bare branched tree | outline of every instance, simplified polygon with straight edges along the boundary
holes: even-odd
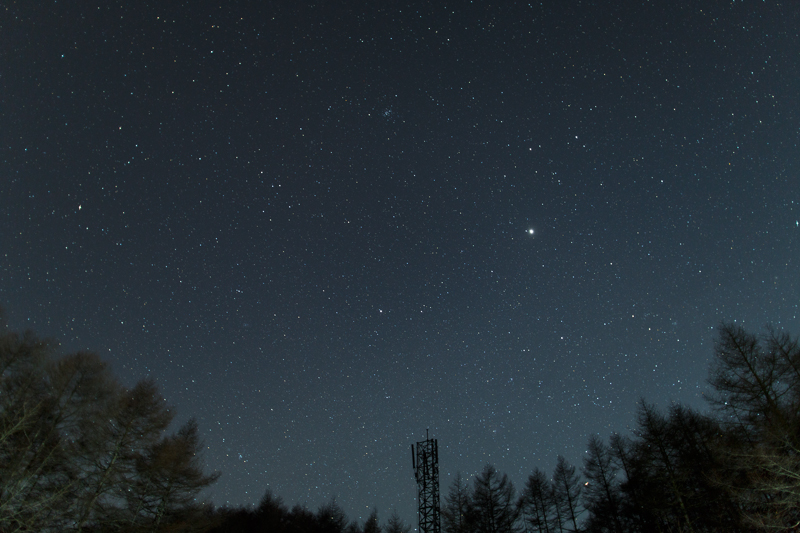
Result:
[[[470,490],[459,472],[456,475],[445,498],[445,505],[441,512],[443,530],[447,533],[469,533],[473,528],[473,522],[471,516],[471,497]]]
[[[0,336],[0,532],[31,531],[132,530],[144,525],[151,530],[167,525],[173,530],[192,531],[209,524],[207,507],[194,501],[198,492],[216,480],[219,475],[204,475],[202,468],[201,446],[196,423],[190,421],[173,436],[163,435],[173,416],[152,381],[142,381],[131,390],[121,387],[97,354],[82,352],[56,358],[50,344],[30,334],[5,333]]]
[[[716,391],[713,402],[720,413],[724,415],[729,434],[725,450],[732,466],[730,475],[716,477],[726,489],[735,494],[745,519],[752,525],[765,530],[795,528],[800,526],[800,422],[800,350],[797,339],[768,327],[765,336],[760,338],[736,325],[724,324],[720,327],[709,381]]]
[[[493,466],[487,465],[479,475],[475,478],[472,499],[472,505],[475,528],[478,532],[497,533],[514,533],[518,531],[517,520],[519,513],[516,500],[516,490],[506,474],[500,475]]]

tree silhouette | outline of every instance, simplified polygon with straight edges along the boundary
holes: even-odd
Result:
[[[318,531],[321,533],[342,533],[347,526],[347,516],[333,497],[330,501],[319,508],[316,515],[318,524]]]
[[[51,344],[30,333],[0,335],[0,531],[135,530],[140,526],[152,529],[168,525],[187,530],[207,521],[208,509],[194,502],[197,492],[217,479],[217,475],[203,475],[197,426],[192,420],[171,437],[162,435],[172,417],[153,383],[145,380],[129,391],[120,385],[96,354],[80,352],[56,358]]]
[[[109,404],[109,417],[95,422],[91,442],[83,443],[83,447],[91,449],[92,453],[84,455],[86,473],[83,482],[85,488],[79,501],[79,515],[77,529],[81,529],[92,516],[103,523],[110,524],[113,520],[114,501],[135,478],[138,452],[154,445],[169,424],[173,417],[152,380],[142,380],[130,391],[123,389]]]
[[[403,521],[396,510],[393,510],[384,529],[384,533],[410,533],[412,528]]]
[[[373,508],[366,520],[365,520],[363,528],[363,533],[382,533],[382,529],[379,523],[377,508]]]
[[[459,471],[450,486],[447,496],[445,498],[445,505],[441,512],[442,523],[445,533],[469,533],[473,528],[473,521],[471,515],[471,496],[469,488],[463,479]]]
[[[187,514],[197,514],[198,509],[194,505],[195,498],[199,492],[217,480],[220,474],[204,475],[202,468],[202,442],[199,437],[197,423],[191,418],[176,434],[162,439],[153,445],[137,458],[136,467],[136,479],[127,496],[128,508],[131,512],[130,525],[137,526],[143,523],[151,526],[156,529],[164,522],[170,519],[182,521]]]
[[[492,465],[486,465],[481,473],[475,478],[472,499],[472,505],[475,528],[479,533],[510,533],[518,531],[516,524],[519,512],[516,503],[516,490],[506,474],[500,475]]]
[[[564,457],[560,455],[557,458],[557,463],[553,475],[553,496],[556,507],[560,510],[561,522],[564,526],[564,531],[575,532],[579,531],[577,519],[580,514],[579,503],[580,502],[581,490],[580,478],[576,472],[576,468],[568,463]]]
[[[585,458],[583,472],[587,480],[583,493],[584,506],[588,512],[587,530],[591,531],[607,529],[616,533],[622,533],[621,506],[621,495],[619,485],[616,478],[618,469],[613,463],[610,451],[598,436],[592,435],[589,441]]]
[[[721,324],[709,381],[716,391],[712,401],[719,412],[727,417],[724,422],[728,430],[727,458],[734,466],[727,478],[720,476],[716,478],[724,488],[733,493],[745,519],[752,525],[763,529],[794,527],[800,526],[800,425],[800,350],[797,339],[769,328],[762,338],[744,330],[741,326]]]
[[[518,504],[526,524],[526,530],[544,533],[553,533],[562,526],[557,515],[555,502],[550,484],[544,472],[536,468],[528,478]]]
[[[668,515],[675,520],[674,527],[679,530],[685,530],[690,533],[694,532],[691,519],[688,513],[686,501],[687,491],[692,489],[685,483],[684,473],[679,465],[678,451],[671,441],[670,430],[668,420],[652,406],[642,401],[639,413],[640,453],[647,456],[647,462],[650,467],[650,474],[653,479],[653,485],[663,489],[659,491],[660,508],[665,509],[675,510]]]

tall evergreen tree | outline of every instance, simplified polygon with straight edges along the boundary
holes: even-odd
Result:
[[[410,533],[412,528],[403,521],[396,510],[393,510],[384,529],[384,533]]]
[[[673,404],[669,409],[667,419],[668,425],[666,433],[668,443],[674,449],[680,478],[684,485],[683,491],[688,513],[697,530],[735,531],[741,527],[737,505],[733,500],[730,492],[720,490],[711,480],[724,477],[730,466],[721,451],[727,439],[723,439],[723,431],[718,421],[679,404]]]
[[[261,498],[255,511],[258,523],[261,530],[268,531],[280,531],[284,526],[287,519],[288,509],[281,498],[268,489]]]
[[[470,489],[463,479],[460,472],[458,472],[449,488],[448,494],[445,498],[445,505],[441,512],[442,526],[446,533],[471,533],[473,526],[473,522],[471,518],[471,498]]]
[[[319,508],[316,515],[320,533],[343,533],[347,525],[348,520],[346,515],[334,498]]]
[[[620,485],[622,496],[620,514],[633,531],[643,531],[658,530],[661,524],[661,520],[655,517],[654,505],[645,503],[645,498],[649,479],[641,474],[647,470],[644,465],[646,462],[638,453],[631,439],[615,433],[611,435],[609,442],[609,450],[616,465],[623,475],[623,479]]]
[[[659,506],[663,511],[664,516],[669,518],[677,530],[694,533],[693,522],[688,513],[687,500],[687,491],[691,491],[694,487],[686,485],[685,472],[680,467],[677,449],[670,440],[668,420],[653,407],[642,400],[640,407],[638,424],[640,436],[640,455],[646,455],[654,485],[660,488]]]
[[[621,517],[621,496],[619,484],[616,478],[618,469],[613,463],[610,451],[598,436],[592,435],[589,441],[584,463],[583,473],[587,480],[583,494],[584,506],[588,513],[587,524],[587,531],[611,531],[615,533],[622,533],[623,529]]]
[[[580,483],[580,478],[576,472],[576,468],[568,463],[568,461],[560,454],[557,458],[557,463],[553,475],[553,487],[554,503],[560,510],[561,517],[563,518],[564,530],[574,533],[579,532],[578,521],[578,517],[580,514],[580,499],[582,487]]]
[[[355,519],[349,523],[345,529],[345,533],[363,533],[363,529],[358,523]]]
[[[373,508],[364,523],[363,528],[363,533],[382,533],[382,529],[379,522],[378,513],[377,509]]]
[[[557,514],[550,484],[542,471],[536,468],[528,478],[518,504],[527,530],[539,533],[555,533],[560,527],[560,523],[557,519]]]
[[[506,474],[500,475],[492,465],[486,465],[482,472],[475,478],[473,492],[472,505],[475,529],[478,533],[514,533],[518,531],[517,520],[519,512],[516,503],[516,490]]]
[[[297,503],[292,507],[287,516],[284,531],[287,533],[305,533],[311,531],[315,531],[318,526],[315,514],[306,507]]]

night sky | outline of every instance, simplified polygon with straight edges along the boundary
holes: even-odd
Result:
[[[124,2],[24,2],[6,2],[0,15],[0,299],[12,330],[30,329],[60,341],[63,353],[87,348],[100,354],[127,386],[151,375],[182,422],[194,415],[205,437],[208,469],[224,473],[208,496],[217,505],[255,504],[268,487],[290,504],[303,503],[314,509],[334,496],[351,518],[364,518],[375,505],[384,520],[393,508],[416,527],[416,491],[409,447],[429,432],[438,441],[443,495],[457,470],[472,476],[489,462],[520,486],[535,467],[551,472],[559,453],[579,466],[589,435],[631,431],[640,396],[663,408],[674,400],[703,409],[716,325],[734,320],[759,333],[766,323],[800,334],[800,3],[795,1],[449,2]]]

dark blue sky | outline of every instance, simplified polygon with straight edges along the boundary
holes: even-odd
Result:
[[[14,329],[28,328],[60,340],[65,351],[88,348],[102,355],[127,385],[152,375],[182,420],[195,415],[206,438],[208,467],[224,472],[210,495],[216,505],[255,503],[266,489],[314,509],[334,495],[352,518],[364,518],[374,504],[385,518],[395,507],[408,522],[417,523],[409,445],[430,433],[439,440],[443,493],[457,470],[469,476],[490,462],[520,485],[535,466],[551,472],[558,453],[579,465],[589,434],[630,431],[640,396],[662,407],[675,400],[702,408],[716,325],[735,319],[756,332],[767,322],[800,334],[800,227],[800,68],[800,6],[795,2],[650,2],[441,3],[227,2],[220,6],[161,2],[111,3],[17,2],[5,6],[0,51],[0,300]]]

